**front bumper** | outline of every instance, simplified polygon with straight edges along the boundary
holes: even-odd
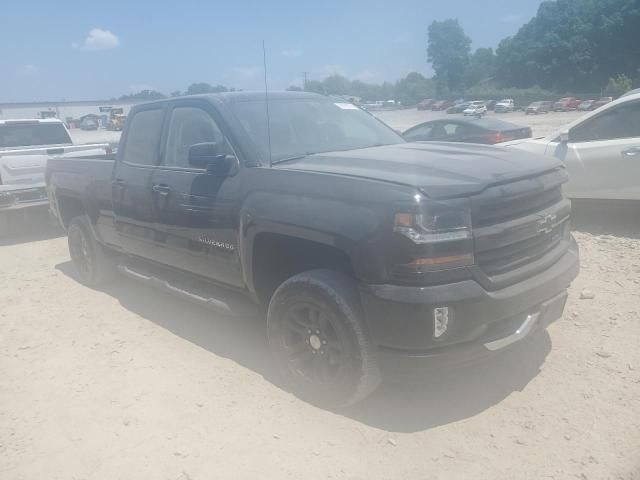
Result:
[[[578,247],[573,241],[571,246],[559,260],[545,271],[499,290],[487,291],[473,279],[451,284],[426,287],[417,287],[382,285],[370,285],[361,287],[361,298],[372,336],[377,346],[383,370],[398,370],[397,365],[421,365],[425,367],[448,364],[464,364],[492,354],[517,342],[561,317],[566,299],[566,289],[579,272]],[[449,307],[450,315],[449,326],[445,334],[438,339],[434,339],[434,307]]]

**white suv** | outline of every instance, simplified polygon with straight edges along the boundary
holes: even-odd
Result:
[[[463,112],[464,116],[477,115],[481,115],[486,114],[487,110],[485,102],[479,101],[473,101],[468,104],[467,108]]]
[[[495,104],[494,111],[497,113],[504,113],[513,112],[515,108],[515,103],[513,99],[504,99]]]

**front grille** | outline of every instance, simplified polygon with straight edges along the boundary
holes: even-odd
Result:
[[[551,232],[537,235],[515,243],[502,247],[477,253],[475,258],[477,263],[484,272],[488,276],[500,274],[514,270],[540,258],[559,245],[564,236],[564,225],[562,224],[554,228]]]
[[[480,195],[472,199],[472,219],[474,228],[494,224],[523,216],[543,209],[561,201],[562,197],[561,185],[568,179],[565,169],[558,169],[543,175],[530,178],[516,182],[496,186],[488,189]]]
[[[548,256],[550,261],[555,261],[559,249],[568,248],[570,203],[562,196],[561,185],[566,179],[565,169],[559,169],[543,175],[489,188],[479,196],[472,198],[472,220],[474,228],[475,261],[489,281],[500,279],[501,284],[509,284],[509,277],[516,281],[523,268],[534,262],[540,262]]]

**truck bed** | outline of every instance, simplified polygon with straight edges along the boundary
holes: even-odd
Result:
[[[59,214],[60,210],[57,198],[74,199],[83,204],[88,208],[90,215],[100,212],[110,217],[112,216],[111,185],[111,179],[114,160],[114,154],[109,155],[69,158],[59,158],[51,159],[47,164],[45,176],[45,180],[48,188],[51,212],[65,228],[69,219],[63,217]],[[111,235],[107,232],[105,240]],[[113,229],[110,224],[106,229]]]

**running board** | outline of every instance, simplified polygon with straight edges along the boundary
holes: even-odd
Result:
[[[134,270],[130,267],[125,265],[118,265],[118,271],[128,277],[145,283],[155,288],[161,289],[175,295],[211,308],[230,315],[236,314],[227,302],[211,297],[206,297],[176,286],[165,280],[152,275]]]

